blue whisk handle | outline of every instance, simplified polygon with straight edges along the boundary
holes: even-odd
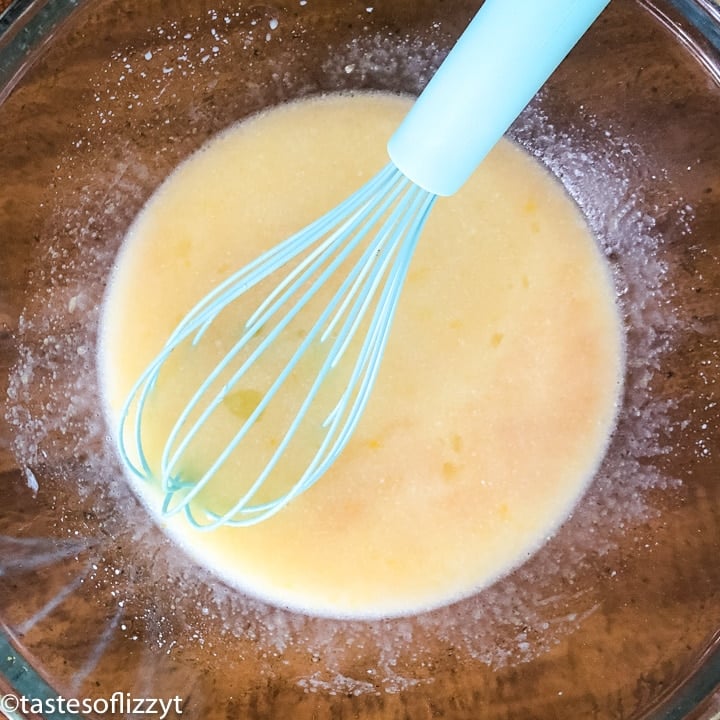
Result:
[[[609,2],[609,0],[486,0],[389,142],[387,151],[395,165],[417,185],[437,195],[451,195],[460,188]]]

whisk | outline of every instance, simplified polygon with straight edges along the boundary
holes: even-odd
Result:
[[[164,494],[162,514],[184,513],[191,524],[206,531],[223,525],[248,526],[266,520],[315,483],[339,456],[358,424],[376,379],[400,293],[416,243],[436,198],[456,192],[610,0],[486,0],[388,143],[389,164],[340,205],[227,278],[189,311],[133,387],[120,414],[119,446],[122,459],[139,478],[158,480]],[[190,397],[164,442],[159,464],[147,458],[145,431],[152,423],[152,396],[164,368],[181,346],[197,346],[219,317],[251,291],[270,281],[271,286],[238,335]],[[295,319],[310,308],[333,278],[339,285],[321,305],[313,325],[297,339],[277,375],[260,391],[253,390],[243,421],[200,468],[188,460],[192,447],[202,439],[214,414],[262,363],[276,344],[285,342]],[[286,402],[282,389],[312,355],[313,377],[266,459],[257,461],[255,445],[244,447],[265,412]],[[222,473],[231,460],[237,467],[251,466],[249,480]],[[302,446],[302,461],[285,461],[291,447]],[[222,502],[213,501],[209,488],[220,485]],[[320,397],[330,412],[316,412]]]

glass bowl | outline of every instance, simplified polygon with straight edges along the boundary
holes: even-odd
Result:
[[[165,715],[192,718],[596,718],[710,718],[719,711],[713,694],[720,683],[720,56],[720,9],[709,0],[614,0],[508,133],[557,176],[585,214],[612,267],[627,336],[626,386],[618,426],[601,469],[570,519],[527,563],[472,598],[420,616],[363,622],[313,618],[264,605],[224,586],[168,541],[127,488],[99,405],[95,349],[99,308],[115,254],[131,220],[170,170],[217,132],[262,108],[311,94],[355,88],[418,93],[480,4],[461,0],[298,0],[260,3],[243,0],[34,0],[13,3],[0,20],[0,397],[0,475],[0,689],[7,714],[25,698],[20,715],[133,717],[131,703],[178,699]],[[57,706],[58,695],[78,702]]]

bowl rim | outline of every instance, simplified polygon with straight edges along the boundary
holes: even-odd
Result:
[[[53,39],[80,9],[91,4],[94,0],[10,0],[9,5],[0,11],[0,106],[8,98],[23,77],[40,57]],[[719,720],[718,707],[720,703],[720,627],[708,637],[704,650],[697,655],[686,676],[669,686],[653,705],[643,711],[643,718],[661,720]],[[634,0],[675,36],[684,47],[704,68],[720,88],[720,0]],[[24,656],[10,629],[0,619],[0,701],[10,696],[44,700],[57,695],[49,681],[34,669],[33,659]],[[81,715],[54,713],[53,720],[82,720]],[[24,716],[17,711],[9,717],[24,720]]]

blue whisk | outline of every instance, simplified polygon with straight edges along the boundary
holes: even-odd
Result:
[[[265,520],[315,483],[339,456],[356,427],[366,405],[380,365],[395,310],[415,245],[437,196],[456,192],[610,0],[487,0],[388,143],[390,162],[381,172],[334,209],[229,277],[190,310],[132,389],[122,411],[119,432],[119,450],[127,466],[142,479],[158,479],[164,493],[163,515],[183,512],[194,526],[209,530],[223,525],[246,526]],[[152,422],[150,397],[167,362],[180,345],[199,343],[218,316],[250,290],[275,277],[281,275],[244,326],[239,336],[190,398],[168,436],[157,468],[146,456],[144,430]],[[187,471],[186,456],[215,412],[279,340],[283,340],[294,320],[341,271],[339,285],[319,311],[315,323],[300,339],[279,373],[253,402],[246,417],[207,465]],[[223,480],[223,503],[207,501],[207,491],[231,459],[242,462],[243,443],[307,355],[319,349],[323,348],[308,389],[268,459],[250,481]],[[278,485],[276,478],[286,453],[312,415],[312,410],[344,358],[346,370],[330,403],[331,411],[317,423],[318,440],[301,466]]]

